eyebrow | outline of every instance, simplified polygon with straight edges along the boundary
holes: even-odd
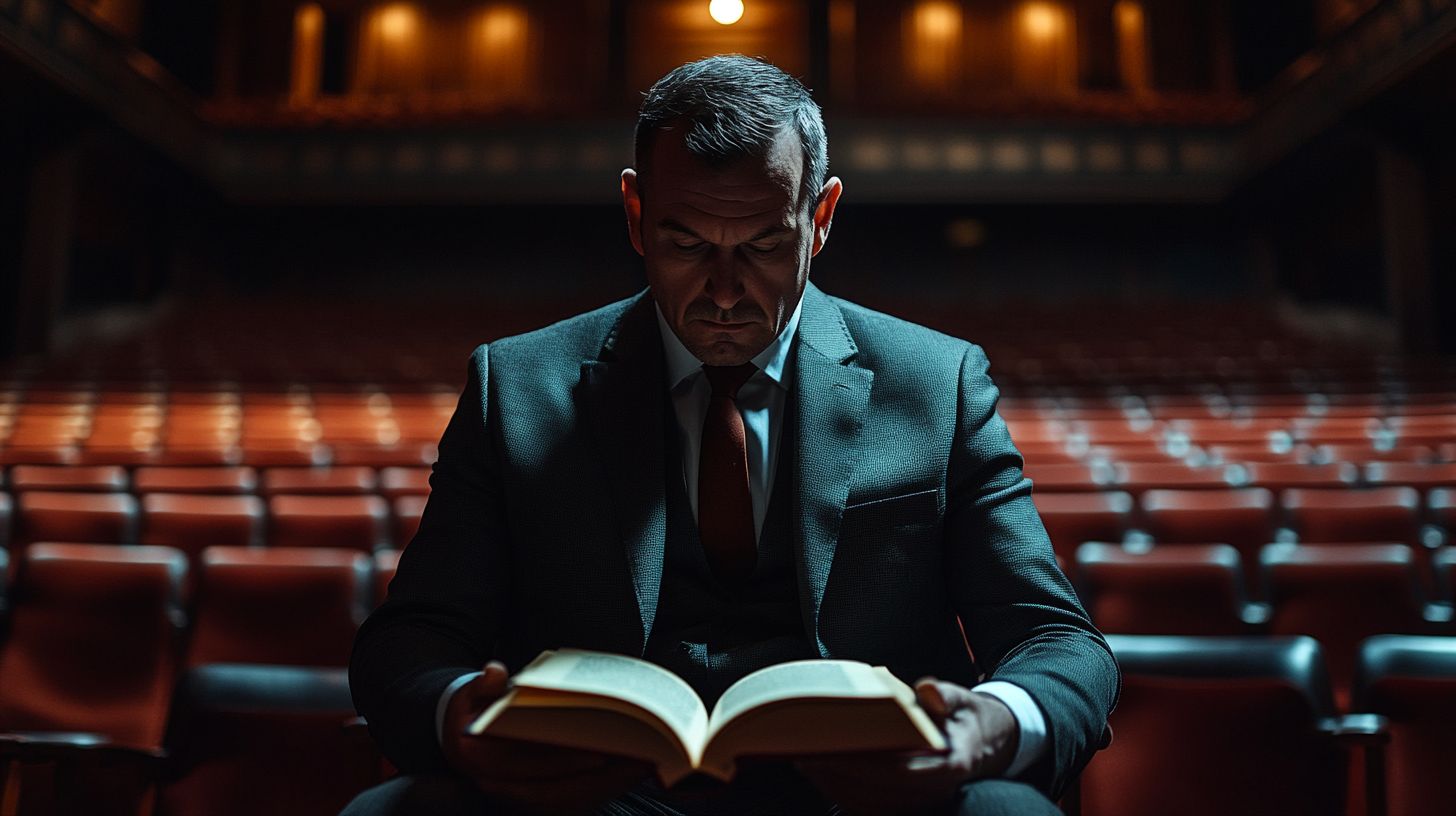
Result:
[[[676,232],[701,240],[706,240],[692,229],[671,218],[666,218],[659,222],[660,228]],[[787,233],[792,232],[791,228],[781,224],[777,224],[766,228],[748,239],[743,243],[750,243]]]

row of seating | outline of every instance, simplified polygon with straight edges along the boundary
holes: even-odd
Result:
[[[358,791],[380,780],[384,766],[366,737],[347,738],[341,726],[354,716],[345,671],[356,628],[384,591],[397,565],[397,551],[367,555],[338,549],[209,547],[202,552],[194,575],[183,552],[167,547],[40,543],[23,550],[9,607],[0,657],[0,759],[11,763],[3,781],[15,799],[6,812],[65,812],[86,813],[141,812],[157,798],[146,790],[165,781],[160,803],[171,814],[262,813],[335,813]]]
[[[190,650],[182,649],[179,603],[188,565],[181,553],[163,548],[40,544],[27,549],[0,663],[0,757],[36,763],[107,749],[158,760],[144,778],[163,783],[160,799],[168,813],[266,812],[331,813],[381,774],[377,756],[345,737],[338,723],[350,714],[346,681],[339,670],[278,666],[290,655],[238,651],[241,644],[286,620],[289,637],[300,637],[324,594],[346,609],[367,573],[369,558],[335,551],[205,550]],[[1449,785],[1448,774],[1429,773],[1436,759],[1451,757],[1450,728],[1456,638],[1371,638],[1359,650],[1347,710],[1386,715],[1391,722],[1340,715],[1320,646],[1308,637],[1216,638],[1113,636],[1108,639],[1124,672],[1122,699],[1110,723],[1115,737],[1081,777],[1080,804],[1083,814],[1194,812],[1341,813],[1344,789],[1341,744],[1390,749],[1368,767],[1388,775],[1388,785],[1366,785],[1373,798],[1388,792],[1393,813],[1426,814]],[[257,621],[258,607],[213,614],[202,603],[206,597],[224,606],[250,593],[273,620]],[[267,659],[276,665],[240,665],[205,662],[216,658]],[[46,787],[7,773],[6,786],[20,781],[25,794]],[[197,651],[201,638],[214,640],[213,652]],[[269,785],[256,784],[259,770],[267,768]],[[193,664],[176,686],[177,666]],[[262,564],[280,571],[260,579]]]
[[[1362,468],[1348,462],[1312,463],[1290,462],[1252,462],[1192,464],[1163,456],[1153,461],[1107,461],[1096,458],[1047,461],[1032,454],[1025,454],[1025,474],[1046,491],[1084,491],[1121,490],[1137,493],[1157,489],[1217,489],[1233,487],[1256,487],[1278,490],[1290,488],[1330,488],[1406,486],[1422,489],[1456,486],[1456,463],[1404,463],[1370,462]]]
[[[232,495],[352,495],[377,493],[391,499],[406,495],[428,495],[431,469],[427,467],[385,467],[378,469],[364,466],[255,468],[247,466],[195,467],[142,466],[131,469],[115,465],[85,466],[17,465],[0,474],[0,488],[8,487],[11,492],[50,491],[111,493],[130,492],[140,495],[155,493]]]
[[[1287,814],[1426,816],[1450,812],[1456,797],[1456,777],[1448,771],[1456,757],[1456,730],[1456,638],[1377,635],[1359,647],[1352,714],[1340,715],[1331,696],[1324,656],[1319,644],[1307,637],[1234,638],[1109,635],[1108,641],[1123,673],[1119,703],[1109,720],[1111,744],[1095,756],[1080,778],[1074,808],[1087,816]],[[1364,794],[1347,802],[1350,789]]]
[[[1337,696],[1342,707],[1348,702],[1353,676],[1354,651],[1359,642],[1373,634],[1456,634],[1451,591],[1456,575],[1456,548],[1446,547],[1435,552],[1432,562],[1441,594],[1438,600],[1424,589],[1421,573],[1411,548],[1396,544],[1303,545],[1284,543],[1265,545],[1254,566],[1262,601],[1253,601],[1238,552],[1226,544],[1166,545],[1131,549],[1114,543],[1090,542],[1081,545],[1067,571],[1095,625],[1105,633],[1183,635],[1303,634],[1317,638],[1328,653]]]
[[[29,490],[12,497],[0,492],[0,538],[11,528],[10,515],[14,516],[11,550],[36,542],[64,542],[106,544],[139,544],[174,547],[195,560],[206,546],[333,547],[371,552],[407,544],[416,531],[428,497],[421,495],[401,495],[391,500],[378,495],[274,495],[265,499],[255,495],[203,495],[153,492],[138,497],[125,493],[91,493]]]
[[[1066,559],[1085,541],[1118,541],[1140,539],[1161,543],[1224,543],[1234,546],[1246,559],[1256,556],[1260,547],[1275,540],[1329,543],[1397,542],[1427,549],[1441,545],[1456,526],[1456,488],[1433,488],[1423,500],[1418,490],[1407,486],[1357,489],[1289,488],[1276,493],[1263,487],[1211,489],[1146,489],[1137,494],[1127,491],[1077,492],[1033,492],[1033,499],[1056,552]]]
[[[382,391],[315,395],[217,392],[86,391],[32,392],[0,394],[0,463],[224,465],[228,464],[287,465],[327,464],[412,465],[426,463],[455,406],[457,393],[386,394]]]

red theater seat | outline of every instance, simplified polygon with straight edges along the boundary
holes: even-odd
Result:
[[[1157,543],[1224,543],[1234,546],[1246,564],[1255,564],[1261,547],[1273,540],[1274,524],[1274,495],[1264,488],[1242,488],[1226,490],[1148,490],[1140,499],[1144,527]]]
[[[395,523],[395,541],[398,548],[402,549],[410,543],[418,531],[423,513],[428,501],[428,496],[402,496],[393,500],[393,508]]]
[[[0,493],[0,550],[8,550],[10,542],[10,534],[13,522],[13,501],[9,493]]]
[[[279,547],[336,547],[372,551],[388,545],[390,539],[389,530],[390,513],[388,505],[383,498],[374,495],[346,496],[310,496],[280,495],[269,498],[269,545]]]
[[[1348,463],[1335,463],[1319,465],[1296,463],[1250,462],[1244,465],[1249,485],[1277,491],[1292,488],[1340,488],[1352,486],[1359,480],[1359,470],[1355,465]]]
[[[1389,816],[1424,816],[1451,811],[1456,799],[1456,741],[1451,738],[1456,732],[1456,638],[1378,635],[1364,642],[1361,649],[1359,672],[1354,695],[1354,709],[1389,717],[1390,742],[1385,751],[1385,776]]]
[[[1247,634],[1251,624],[1259,624],[1268,616],[1265,607],[1249,604],[1239,553],[1227,544],[1191,544],[1155,547],[1144,552],[1131,552],[1116,544],[1086,543],[1076,551],[1082,599],[1095,625],[1103,632],[1126,634],[1230,635]]]
[[[1123,672],[1120,700],[1108,723],[1114,735],[1111,746],[1097,754],[1081,776],[1081,809],[1084,816],[1227,816],[1231,814],[1343,814],[1343,756],[1333,739],[1318,726],[1335,714],[1319,644],[1308,638],[1207,638],[1112,635],[1107,637]]]
[[[379,471],[379,493],[391,499],[407,495],[428,496],[431,490],[429,479],[433,469],[425,467],[387,467]]]
[[[1245,476],[1241,465],[1191,467],[1181,462],[1174,461],[1164,463],[1142,462],[1125,462],[1114,465],[1116,486],[1136,495],[1151,489],[1224,489],[1242,484]]]
[[[1431,564],[1436,577],[1438,592],[1442,599],[1447,602],[1456,603],[1456,546],[1448,546],[1441,548],[1432,554]]]
[[[168,548],[39,543],[28,548],[22,558],[12,603],[8,636],[0,656],[0,731],[73,732],[100,735],[101,742],[155,753],[161,746],[179,651],[178,602],[188,563],[182,553]]]
[[[1405,462],[1373,462],[1365,466],[1365,478],[1367,483],[1380,486],[1393,485],[1408,485],[1422,490],[1438,487],[1456,487],[1456,463],[1424,464]]]
[[[1060,465],[1026,465],[1025,475],[1033,481],[1036,489],[1045,492],[1097,491],[1110,488],[1113,478],[1112,468],[1104,464],[1092,464]]]
[[[138,494],[154,493],[221,494],[250,494],[256,492],[258,485],[257,471],[250,467],[169,467],[152,466],[137,468],[133,476],[134,492]]]
[[[226,664],[196,666],[188,671],[178,689],[176,713],[168,734],[182,778],[168,784],[161,797],[162,811],[171,816],[253,816],[261,814],[286,814],[290,816],[335,816],[361,791],[381,781],[379,754],[367,740],[352,739],[341,726],[355,716],[345,669]]]
[[[189,666],[210,663],[249,663],[311,666],[347,666],[356,628],[364,617],[372,590],[370,557],[362,553],[336,549],[209,547],[203,551],[199,571],[195,618],[188,658]]]
[[[1310,460],[1315,463],[1348,462],[1359,464],[1379,462],[1407,462],[1422,463],[1431,461],[1434,457],[1434,453],[1430,448],[1421,446],[1410,446],[1390,448],[1381,448],[1370,445],[1321,445],[1311,449]]]
[[[388,594],[388,587],[396,572],[401,554],[401,550],[383,550],[375,554],[375,604],[382,603]]]
[[[1344,544],[1336,546],[1278,544],[1266,546],[1261,558],[1266,598],[1273,608],[1269,629],[1276,634],[1305,634],[1317,638],[1326,650],[1336,693],[1343,709],[1348,703],[1358,644],[1374,634],[1427,634],[1434,624],[1428,622],[1412,549],[1402,544]]]
[[[1033,492],[1033,500],[1056,553],[1070,562],[1074,557],[1078,546],[1088,541],[1120,542],[1128,530],[1133,504],[1131,496],[1126,493],[1113,491],[1094,493],[1053,493]]]
[[[18,492],[37,490],[42,491],[90,492],[125,492],[128,488],[129,480],[125,468],[115,465],[77,466],[51,465],[15,465],[10,471],[10,485],[12,490]]]
[[[1431,490],[1427,497],[1427,505],[1432,520],[1450,533],[1456,532],[1456,488],[1437,488]]]
[[[1382,487],[1371,489],[1292,489],[1283,491],[1279,501],[1292,526],[1303,541],[1320,543],[1390,541],[1417,544],[1420,540],[1420,495],[1411,487]]]
[[[437,444],[430,442],[402,442],[395,445],[385,446],[338,443],[333,445],[333,464],[340,466],[396,467],[414,467],[432,465],[438,458]]]
[[[371,468],[359,466],[344,467],[270,468],[263,471],[261,493],[268,496],[288,494],[293,495],[351,495],[372,493],[378,488],[377,473]]]
[[[17,544],[23,545],[39,541],[117,544],[131,543],[135,541],[138,518],[138,503],[132,495],[121,493],[81,493],[30,491],[17,495]]]
[[[142,543],[174,547],[186,553],[194,559],[208,546],[262,546],[265,512],[263,500],[256,496],[219,496],[176,494],[150,494],[142,497]]]

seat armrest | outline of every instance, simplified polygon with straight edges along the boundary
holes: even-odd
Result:
[[[1261,626],[1268,623],[1272,614],[1272,607],[1266,603],[1245,603],[1240,612],[1240,617],[1243,622],[1252,626]]]
[[[1319,730],[1333,738],[1337,743],[1345,747],[1381,747],[1390,743],[1389,721],[1386,716],[1374,714],[1349,714],[1338,717],[1322,719],[1319,724]]]
[[[60,732],[16,731],[0,733],[0,756],[6,756],[24,762],[46,762],[85,755],[104,757],[109,761],[131,761],[140,760],[148,763],[167,759],[167,753],[163,748],[149,749],[113,744],[107,735],[83,732]]]

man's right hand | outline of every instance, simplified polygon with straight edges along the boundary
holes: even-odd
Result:
[[[508,672],[504,665],[493,660],[484,667],[482,674],[455,692],[447,705],[441,742],[447,761],[489,796],[520,805],[531,812],[552,815],[587,814],[630,789],[652,771],[651,764],[628,758],[488,736],[471,736],[464,733],[468,725],[507,690]]]

